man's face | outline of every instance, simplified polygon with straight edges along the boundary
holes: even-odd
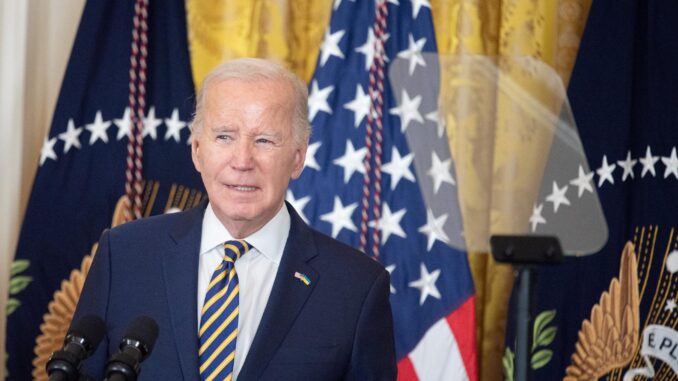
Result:
[[[298,177],[302,171],[307,145],[296,142],[292,123],[293,107],[291,86],[284,82],[259,80],[250,82],[233,79],[228,79],[214,84],[206,90],[203,112],[203,125],[192,137],[192,157],[195,167],[200,173],[216,216],[235,238],[242,238],[255,232],[272,219],[282,206],[289,181]]]

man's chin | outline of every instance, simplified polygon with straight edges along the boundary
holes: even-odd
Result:
[[[224,216],[226,220],[233,222],[246,222],[250,221],[255,220],[257,215],[254,211],[242,208],[231,208],[225,210]]]
[[[242,223],[253,222],[262,218],[262,212],[260,208],[257,208],[250,205],[239,205],[227,204],[223,210],[223,215],[225,220],[236,223]]]

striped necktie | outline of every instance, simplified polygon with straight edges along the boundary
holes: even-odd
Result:
[[[214,272],[208,286],[203,307],[201,313],[201,323],[199,333],[200,347],[199,351],[201,380],[205,381],[218,380],[231,380],[233,376],[239,309],[239,284],[234,262],[250,249],[250,245],[244,240],[232,240],[224,243],[224,255],[223,260]]]

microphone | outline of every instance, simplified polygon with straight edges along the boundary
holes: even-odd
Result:
[[[158,335],[158,325],[152,318],[145,316],[140,316],[131,322],[119,346],[120,351],[112,356],[109,360],[106,367],[106,380],[111,381],[136,381],[138,375],[140,371],[140,364],[148,357],[152,350]]]
[[[74,381],[78,379],[80,363],[92,354],[103,338],[106,330],[106,326],[102,319],[94,315],[86,315],[73,325],[66,335],[63,348],[59,351],[53,353],[46,365],[46,370],[49,377],[49,381]]]

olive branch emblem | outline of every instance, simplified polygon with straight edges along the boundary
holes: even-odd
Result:
[[[531,368],[535,370],[543,367],[553,358],[553,351],[547,348],[554,340],[557,332],[557,328],[549,325],[556,316],[556,310],[547,310],[540,313],[536,318],[533,327],[533,342],[531,350]],[[506,381],[513,381],[514,371],[514,363],[515,355],[510,347],[506,347],[504,356],[502,362]]]
[[[30,266],[30,261],[24,259],[16,260],[11,264],[10,277],[9,294],[10,298],[8,299],[6,312],[9,317],[21,304],[19,300],[12,297],[17,295],[27,287],[32,282],[33,278],[25,275],[19,275]]]

